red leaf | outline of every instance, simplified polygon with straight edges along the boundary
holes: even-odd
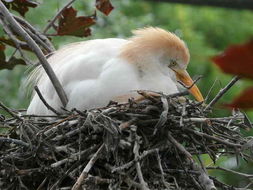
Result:
[[[96,0],[96,8],[100,11],[104,13],[104,14],[108,16],[110,13],[114,8],[111,3],[110,0]]]
[[[253,87],[252,87],[250,88],[249,88],[243,91],[238,97],[234,99],[232,103],[225,105],[225,106],[233,108],[239,108],[246,109],[253,108]]]
[[[37,7],[38,3],[31,0],[6,0],[3,2],[8,9],[12,9],[16,11],[22,15],[23,17],[27,11],[28,11],[30,7],[34,8]]]
[[[241,45],[237,45],[231,46],[227,49],[220,55],[213,57],[212,59],[223,71],[224,72],[249,78],[253,79],[253,40],[249,42]]]
[[[89,27],[94,24],[96,23],[94,16],[88,16],[90,17],[82,16],[77,17],[77,12],[74,8],[70,7],[71,8],[67,8],[63,11],[61,16],[59,20],[59,25],[57,31],[57,35],[63,36],[64,35],[68,35],[80,37],[86,37],[90,35],[91,33],[91,31]]]

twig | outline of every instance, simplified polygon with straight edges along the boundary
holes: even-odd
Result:
[[[89,148],[80,152],[79,152],[72,154],[68,157],[62,160],[56,162],[50,165],[51,167],[56,168],[62,165],[63,164],[70,162],[68,163],[70,163],[75,161],[79,159],[79,157],[83,157],[83,155],[84,155],[91,152],[92,150],[93,152],[93,148],[94,149],[98,146],[93,146]]]
[[[133,151],[134,155],[135,155],[136,165],[137,174],[141,185],[141,189],[144,190],[149,190],[149,188],[143,177],[139,160],[139,155],[140,157],[139,152],[140,145],[139,142],[139,138],[136,132],[136,127],[133,129],[135,140]]]
[[[243,173],[228,169],[218,166],[216,167],[208,167],[205,169],[212,170],[218,170],[216,169],[220,170],[232,173],[240,176],[245,177],[249,179],[253,179],[253,175],[251,174],[247,174]]]
[[[111,171],[112,173],[116,172],[121,171],[130,167],[136,162],[143,159],[144,158],[149,155],[157,152],[159,150],[157,149],[152,149],[145,151],[137,158],[136,158],[133,160],[125,164],[111,170],[113,171]]]
[[[38,95],[40,99],[46,107],[57,115],[59,115],[61,114],[57,111],[47,103],[40,91],[38,87],[39,86],[35,86],[34,88],[37,93],[37,95]]]
[[[185,88],[189,90],[190,89],[202,78],[202,76],[198,76],[197,79],[196,78],[190,86],[186,86],[182,81],[176,81],[179,83]]]
[[[204,111],[206,111],[207,110],[215,104],[216,104],[219,99],[235,84],[241,77],[237,76],[235,76],[224,88],[219,91],[219,92],[211,102],[205,107]]]
[[[157,149],[156,153],[156,157],[158,162],[159,169],[161,173],[161,175],[162,181],[165,187],[169,190],[170,189],[169,184],[170,183],[166,182],[165,177],[164,178],[165,174],[162,167],[161,159],[159,155],[159,151]]]
[[[176,148],[187,156],[188,159],[193,160],[192,155],[180,144],[177,140],[173,138],[170,132],[167,134],[170,142],[175,145]]]
[[[28,148],[31,146],[29,144],[17,139],[8,138],[2,137],[0,137],[0,142],[5,142],[12,143],[23,146]]]
[[[17,39],[10,29],[9,29],[7,25],[4,21],[5,20],[0,19],[0,22],[3,26],[4,31],[5,31],[10,38],[14,43],[20,54],[23,59],[25,60],[26,64],[31,65],[33,64],[27,59],[23,53],[21,46],[22,43],[24,46],[24,43]]]
[[[205,98],[204,102],[206,102],[209,98],[210,95],[218,80],[217,78],[216,78],[212,85],[209,89]]]
[[[105,148],[105,144],[102,144],[95,154],[92,157],[88,163],[83,170],[81,174],[74,185],[73,184],[72,190],[79,190],[84,181],[88,176],[88,174],[90,170],[98,158],[100,154],[104,149]]]
[[[26,27],[32,32],[36,35],[44,42],[48,45],[48,47],[51,51],[49,52],[54,52],[55,50],[54,46],[53,45],[47,37],[43,34],[37,30],[28,22],[24,19],[15,15],[12,16],[20,23],[20,24],[25,26]]]
[[[47,52],[47,54],[48,54],[52,53],[53,49],[52,51],[51,47],[49,47],[42,39],[41,40],[39,36],[33,33],[28,29],[24,27],[23,27],[24,29],[36,43],[40,44]]]
[[[5,6],[1,0],[0,2],[0,9],[1,13],[4,17],[4,18],[9,24],[14,31],[22,37],[23,37],[29,46],[34,52],[36,54],[42,65],[49,77],[64,107],[67,105],[68,100],[63,88],[60,83],[53,70],[47,60],[43,54],[43,53],[36,43],[34,41],[25,31],[17,22],[13,17]]]
[[[92,183],[97,185],[98,184],[109,184],[113,181],[110,179],[102,178],[98,176],[96,176],[88,175],[87,179],[86,180],[87,183]]]
[[[51,20],[47,25],[43,31],[44,35],[46,33],[55,22],[62,12],[68,7],[75,1],[77,0],[71,0],[59,11],[58,12]]]
[[[156,135],[157,131],[166,123],[168,118],[168,114],[169,106],[167,98],[164,96],[161,97],[161,101],[163,104],[163,109],[164,109],[160,115],[159,121],[157,123],[154,128],[153,135]]]
[[[223,144],[227,145],[231,147],[240,148],[242,147],[242,145],[229,142],[214,136],[211,136],[201,132],[192,130],[193,129],[187,129],[189,128],[185,129],[183,129],[188,131],[199,136],[204,137],[209,139],[214,140]]]
[[[46,181],[47,181],[48,177],[45,177],[45,178],[42,182],[37,189],[38,190],[42,190],[44,185],[45,185]]]
[[[1,107],[8,113],[13,117],[21,121],[23,121],[23,119],[12,111],[1,102],[0,103],[0,107]]]

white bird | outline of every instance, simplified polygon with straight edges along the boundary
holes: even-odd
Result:
[[[133,31],[134,36],[126,40],[114,38],[92,40],[70,44],[55,52],[48,60],[55,73],[63,87],[69,100],[66,106],[66,109],[76,108],[80,110],[90,109],[105,106],[112,100],[117,101],[125,101],[131,97],[138,98],[137,90],[147,90],[171,94],[179,91],[179,84],[177,80],[182,81],[185,85],[190,86],[193,82],[186,70],[190,57],[188,49],[183,41],[174,34],[159,28],[149,27]],[[32,80],[37,85],[48,104],[57,110],[61,111],[62,104],[51,82],[42,67],[37,67],[29,79],[30,83]],[[48,115],[53,113],[43,104],[37,94],[34,94],[27,111],[28,114]],[[199,102],[204,100],[197,86],[193,85],[190,91]]]

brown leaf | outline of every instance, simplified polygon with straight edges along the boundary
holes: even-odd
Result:
[[[96,8],[100,11],[104,13],[104,14],[108,16],[110,13],[114,8],[111,3],[110,0],[96,0]]]
[[[222,70],[224,72],[236,75],[253,79],[253,40],[252,40],[247,43],[241,45],[237,45],[231,46],[227,49],[220,55],[213,57],[212,59],[216,65],[218,65]]]
[[[5,45],[4,45],[0,43],[0,52],[5,50]]]
[[[25,14],[29,9],[30,7],[34,8],[37,7],[38,3],[31,0],[4,0],[3,2],[8,9],[11,9],[16,11],[22,15],[23,16],[25,16]]]
[[[234,99],[232,103],[225,105],[225,106],[233,108],[235,108],[248,109],[253,108],[253,87],[252,87],[250,88],[249,88],[243,91],[239,96]]]
[[[77,12],[74,8],[70,7],[71,8],[67,8],[63,11],[59,20],[59,25],[57,31],[57,35],[63,36],[64,35],[68,35],[80,37],[86,37],[90,35],[91,33],[91,31],[89,27],[94,24],[96,23],[94,16],[81,16],[77,17]]]
[[[0,44],[0,70],[5,69],[9,69],[9,70],[13,69],[16,65],[26,65],[26,64],[24,60],[15,58],[14,56],[12,57],[7,61],[6,62],[6,57],[4,51],[4,45]]]

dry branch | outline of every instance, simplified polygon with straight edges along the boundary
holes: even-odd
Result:
[[[13,118],[1,118],[0,124],[12,128],[7,136],[0,139],[0,182],[0,189],[16,189],[20,188],[35,189],[94,189],[98,190],[109,189],[169,189],[173,190],[180,189],[184,190],[209,189],[236,190],[237,188],[226,184],[211,176],[207,173],[207,169],[221,170],[244,177],[248,180],[252,180],[252,175],[236,172],[216,166],[205,168],[199,157],[204,154],[208,154],[214,161],[223,156],[229,156],[242,157],[252,163],[252,156],[250,152],[252,148],[252,140],[243,137],[238,131],[249,127],[244,122],[244,116],[240,114],[222,118],[209,118],[204,110],[205,106],[187,99],[184,103],[179,100],[181,93],[175,95],[155,97],[138,102],[131,101],[127,104],[118,105],[114,104],[105,108],[86,111],[74,110],[67,115],[51,116],[49,120],[44,116],[20,115],[21,120],[13,115]],[[245,188],[252,188],[250,182]]]
[[[36,55],[40,61],[40,62],[45,70],[51,81],[64,107],[67,105],[68,100],[63,88],[62,87],[59,81],[54,72],[40,48],[38,46],[30,36],[19,24],[14,18],[5,6],[1,0],[0,2],[0,9],[3,20],[5,21],[7,25],[9,25],[11,29],[17,33],[19,35],[24,38],[24,39]]]

